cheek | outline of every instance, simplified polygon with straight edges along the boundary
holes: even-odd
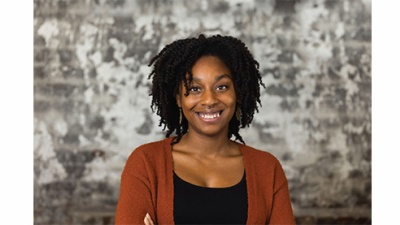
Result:
[[[226,100],[227,104],[236,106],[237,99],[235,91],[230,92],[226,97]]]
[[[198,101],[199,101],[198,98],[196,98],[192,96],[188,95],[190,96],[182,96],[181,99],[182,99],[181,101],[182,109],[186,110],[190,110],[195,107]]]
[[[235,109],[236,105],[236,99],[231,98],[231,99],[228,100],[230,101],[226,101],[226,105],[231,108]]]

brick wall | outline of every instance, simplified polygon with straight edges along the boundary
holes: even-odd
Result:
[[[318,1],[276,0],[215,0],[211,1],[145,0],[69,0],[34,0],[34,224],[113,224],[113,212],[118,198],[120,173],[128,156],[137,145],[165,137],[158,123],[158,117],[151,112],[147,76],[150,70],[147,66],[149,59],[167,44],[178,38],[196,36],[200,33],[232,35],[244,40],[259,62],[266,89],[262,91],[262,106],[251,127],[240,132],[247,144],[272,153],[280,159],[288,178],[293,206],[299,224],[370,224],[371,193],[371,0],[322,0]]]

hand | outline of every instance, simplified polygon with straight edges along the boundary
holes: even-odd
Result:
[[[149,214],[147,212],[146,215],[144,219],[144,224],[147,225],[154,225],[154,223],[151,218]]]

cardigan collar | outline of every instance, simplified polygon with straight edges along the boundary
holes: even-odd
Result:
[[[260,221],[264,221],[264,218],[257,218],[256,214],[257,215],[263,215],[265,214],[260,207],[256,205],[263,204],[263,202],[259,192],[257,188],[256,170],[253,163],[251,161],[251,152],[249,147],[240,143],[238,143],[243,156],[244,165],[246,173],[246,185],[248,197],[248,216],[246,224],[260,224]],[[166,216],[167,221],[168,219],[168,224],[174,224],[173,211],[174,194],[173,179],[173,165],[172,148],[171,143],[174,137],[169,137],[164,140],[164,149],[166,156],[166,166],[168,178],[167,179],[167,189],[169,193],[167,196],[166,203],[167,201],[169,205],[168,210]]]

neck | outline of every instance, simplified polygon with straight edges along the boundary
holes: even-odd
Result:
[[[190,134],[189,132],[183,135],[181,140],[178,144],[191,152],[191,153],[210,157],[223,155],[232,154],[231,151],[235,145],[228,137],[227,135],[223,136],[215,137],[202,136]]]

